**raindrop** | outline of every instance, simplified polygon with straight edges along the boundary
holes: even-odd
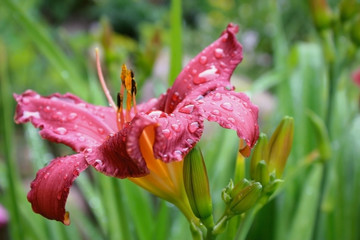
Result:
[[[76,119],[78,115],[76,115],[78,114],[73,112],[68,115],[68,120],[72,120]]]
[[[171,131],[168,129],[163,129],[162,131],[163,135],[167,138],[170,138],[171,134]]]
[[[222,98],[221,94],[217,92],[218,93],[214,93],[216,94],[211,98],[215,101],[219,101],[223,99]]]
[[[195,75],[197,74],[197,70],[196,69],[192,69],[192,74]]]
[[[208,121],[217,121],[217,117],[213,115],[210,114],[207,118]]]
[[[179,150],[175,150],[174,153],[175,157],[179,157],[180,156],[181,158],[182,152]]]
[[[175,92],[172,96],[172,100],[175,102],[177,102],[179,99],[179,94],[180,96],[179,92]]]
[[[215,115],[220,115],[220,111],[216,109],[214,110],[212,110],[211,113]]]
[[[67,179],[68,175],[69,174],[65,174],[63,178],[65,181]]]
[[[174,131],[179,132],[180,130],[180,126],[177,124],[172,124],[171,127]]]
[[[179,109],[179,112],[183,113],[188,114],[192,113],[194,109],[194,105],[190,104],[188,105],[187,105]]]
[[[44,175],[44,179],[47,179],[49,177],[50,173],[48,172]]]
[[[46,106],[44,109],[45,112],[50,112],[51,111],[51,107],[50,106]]]
[[[99,134],[103,134],[104,133],[104,129],[102,128],[98,128],[98,132]]]
[[[230,116],[227,120],[231,122],[231,123],[235,123],[235,119],[231,117]]]
[[[62,192],[59,192],[57,195],[57,199],[60,200],[61,200]]]
[[[26,104],[30,103],[30,100],[27,98],[23,98],[23,103]]]
[[[207,62],[207,57],[206,56],[202,56],[199,58],[199,62],[202,64],[206,64]]]
[[[55,129],[54,132],[60,135],[65,135],[67,133],[67,129],[63,127],[59,127]]]
[[[219,48],[216,48],[214,51],[214,53],[215,57],[219,59],[223,57],[224,57],[224,53],[223,49]]]
[[[103,165],[103,164],[102,160],[98,159],[96,159],[94,165],[97,166],[102,167]]]
[[[185,141],[191,145],[194,143],[194,140],[189,138]]]
[[[221,40],[223,41],[221,42],[226,42],[228,38],[228,33],[224,33]]]
[[[223,103],[220,105],[223,109],[230,111],[233,111],[233,108],[231,103],[227,102]]]
[[[199,123],[197,122],[192,122],[192,123],[188,125],[188,130],[191,132],[189,133],[194,133],[199,127]]]
[[[81,142],[84,142],[85,141],[85,137],[83,136],[81,136],[77,139]]]

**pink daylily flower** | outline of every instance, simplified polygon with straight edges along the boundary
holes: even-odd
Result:
[[[360,69],[355,70],[352,74],[352,78],[354,83],[359,87],[360,87]]]
[[[172,162],[181,161],[200,139],[203,132],[203,123],[205,119],[216,122],[224,128],[234,129],[240,138],[244,139],[248,148],[252,148],[258,138],[259,132],[257,121],[258,115],[258,108],[250,102],[249,98],[243,93],[234,92],[234,88],[230,83],[230,78],[235,68],[242,59],[242,47],[235,37],[238,27],[230,23],[227,28],[218,39],[196,56],[182,71],[171,88],[157,99],[152,99],[145,103],[136,106],[136,110],[130,110],[130,119],[119,129],[117,112],[111,107],[97,106],[87,103],[76,96],[68,93],[63,95],[56,93],[49,96],[41,96],[34,91],[28,90],[20,95],[14,94],[17,104],[15,119],[16,123],[22,123],[31,122],[36,128],[40,128],[40,135],[44,138],[51,141],[64,144],[72,148],[77,154],[57,158],[51,161],[49,165],[38,171],[36,178],[32,183],[28,198],[34,211],[48,218],[60,221],[69,225],[69,216],[65,209],[65,205],[71,185],[77,176],[90,165],[99,171],[109,176],[120,178],[138,178],[152,174],[156,169],[150,167],[149,159],[157,158],[168,165]],[[150,144],[151,148],[146,150],[143,144]],[[153,193],[162,196],[153,189],[146,187]]]

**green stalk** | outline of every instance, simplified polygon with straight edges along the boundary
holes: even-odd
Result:
[[[173,84],[177,76],[180,72],[182,68],[182,29],[181,25],[182,21],[182,11],[181,0],[171,0],[170,19],[170,62],[169,81],[169,85]]]
[[[8,205],[11,219],[10,226],[10,231],[12,239],[16,240],[20,240],[24,239],[24,235],[22,222],[19,211],[19,205],[17,193],[20,190],[18,190],[21,186],[19,179],[18,172],[16,171],[14,154],[12,144],[13,140],[12,136],[14,131],[12,120],[13,118],[11,108],[12,110],[12,101],[11,92],[9,83],[9,79],[6,72],[7,70],[7,64],[6,49],[0,39],[0,81],[2,110],[1,115],[1,121],[3,129],[3,140],[4,138],[3,150],[7,169],[6,174],[8,186],[7,185],[8,195]]]

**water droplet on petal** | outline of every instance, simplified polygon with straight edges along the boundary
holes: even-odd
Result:
[[[65,174],[63,178],[65,181],[67,179],[68,175],[69,174]]]
[[[104,133],[104,129],[102,128],[98,128],[98,132],[99,134],[103,134]]]
[[[210,114],[207,118],[208,121],[217,121],[217,117],[214,115]]]
[[[202,56],[199,58],[199,62],[202,64],[206,64],[207,62],[207,57],[206,56]]]
[[[175,102],[177,102],[179,99],[179,92],[175,92],[172,96],[172,100]]]
[[[195,142],[193,139],[188,138],[188,139],[185,141],[191,145]]]
[[[235,123],[235,119],[231,117],[230,116],[227,120],[231,122],[231,123]]]
[[[27,98],[23,98],[22,101],[25,105],[26,104],[30,103],[30,100]]]
[[[177,124],[172,124],[171,127],[174,131],[179,132],[180,130],[180,126]]]
[[[55,129],[54,132],[60,135],[65,135],[67,133],[67,129],[63,127],[59,127]]]
[[[62,194],[62,192],[59,192],[57,195],[57,199],[60,200],[61,200]]]
[[[192,113],[194,109],[194,105],[190,104],[188,105],[187,105],[179,109],[179,112],[183,113],[188,114]]]
[[[197,70],[196,69],[192,69],[192,74],[195,75],[197,74]]]
[[[50,106],[46,106],[44,109],[45,112],[50,112],[51,111],[51,107]]]
[[[44,175],[44,179],[47,179],[49,177],[50,173],[48,172]]]
[[[176,158],[180,159],[182,154],[183,153],[179,150],[175,150],[174,153],[173,153]]]
[[[220,115],[220,111],[216,109],[214,110],[212,110],[211,113],[215,115]]]
[[[224,53],[223,49],[219,48],[216,48],[214,51],[214,53],[215,57],[219,59],[223,57],[224,57]]]
[[[221,42],[226,42],[228,38],[228,33],[224,33],[221,39],[223,41]]]
[[[222,100],[222,97],[220,93],[219,92],[215,93],[215,95],[211,98],[215,101],[219,101]]]
[[[189,133],[194,133],[199,127],[199,123],[197,122],[192,122],[192,123],[188,125],[188,130],[191,132]]]
[[[78,115],[76,115],[78,114],[73,112],[68,115],[68,120],[72,120],[76,119]]]
[[[233,111],[233,107],[231,103],[227,102],[223,103],[220,105],[223,109],[230,111]]]
[[[162,131],[163,135],[167,138],[170,138],[171,134],[171,131],[168,129],[163,129]]]
[[[84,142],[85,141],[85,137],[83,136],[81,136],[77,139],[81,142]]]

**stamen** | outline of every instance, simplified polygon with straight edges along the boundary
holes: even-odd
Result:
[[[118,106],[117,113],[117,121],[118,129],[120,130],[122,129],[124,124],[123,107],[123,95],[119,92],[117,95],[117,108]]]
[[[103,90],[109,103],[111,107],[113,107],[116,112],[117,110],[117,108],[113,100],[107,87],[103,76],[101,67],[100,62],[99,55],[97,47],[95,50],[96,54],[96,59],[97,71],[100,82]]]

